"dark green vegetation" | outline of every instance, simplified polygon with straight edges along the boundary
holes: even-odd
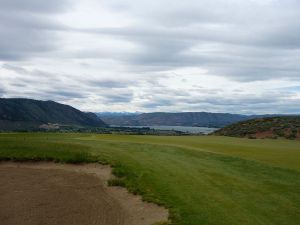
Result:
[[[10,134],[0,134],[0,158],[20,160],[31,159],[42,159],[68,162],[73,153],[81,155],[81,161],[97,161],[111,164],[114,168],[114,173],[120,178],[109,183],[125,186],[131,191],[142,195],[147,200],[162,204],[170,209],[172,221],[176,224],[188,225],[294,225],[300,222],[300,153],[299,142],[284,140],[256,140],[209,136],[188,136],[177,137],[155,136],[70,134],[34,133]]]
[[[19,130],[36,130],[41,128],[44,129],[56,129],[62,125],[102,127],[106,124],[93,113],[85,113],[78,110],[70,106],[61,104],[51,101],[42,101],[27,99],[6,99],[0,98],[0,131]]]
[[[130,114],[129,115],[115,114],[99,114],[99,117],[106,123],[110,125],[127,126],[152,126],[156,125],[177,126],[188,126],[211,127],[222,127],[229,124],[240,121],[249,119],[249,116],[235,114],[219,113],[195,112],[173,113],[158,112],[156,113]]]
[[[275,139],[279,138],[294,139],[300,139],[300,116],[287,116],[283,117],[279,117],[265,118],[256,119],[245,121],[230,125],[215,132],[214,134],[219,135],[229,136],[236,137],[261,138],[271,138]]]
[[[173,130],[164,130],[152,129],[148,127],[134,128],[136,127],[81,127],[67,126],[63,126],[56,130],[56,132],[66,133],[69,132],[91,133],[104,134],[118,134],[139,135],[158,135],[171,136],[192,135],[203,135],[201,134],[194,134],[186,132],[179,131]]]

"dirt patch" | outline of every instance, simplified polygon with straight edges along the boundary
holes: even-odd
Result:
[[[128,193],[126,189],[118,187],[108,187],[106,183],[108,179],[112,178],[110,167],[97,164],[76,165],[72,165],[49,163],[18,163],[4,162],[0,164],[0,220],[1,225],[110,225],[148,225],[160,221],[166,221],[168,217],[168,211],[154,204],[143,202],[140,197]]]
[[[267,130],[269,131],[257,132],[255,136],[257,137],[255,138],[271,138],[273,135],[273,131],[271,130]]]
[[[300,130],[298,130],[298,132],[296,136],[296,140],[300,140]]]

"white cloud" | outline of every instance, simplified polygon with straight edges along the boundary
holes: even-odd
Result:
[[[237,0],[190,0],[186,1],[172,0],[153,1],[141,0],[106,0],[102,1],[90,0],[41,2],[37,0],[28,0],[16,1],[0,0],[0,52],[0,96],[9,97],[27,97],[39,99],[51,99],[73,105],[83,110],[98,111],[210,111],[240,113],[294,113],[300,110],[300,91],[296,87],[300,86],[300,3],[295,0],[253,0],[249,1]]]

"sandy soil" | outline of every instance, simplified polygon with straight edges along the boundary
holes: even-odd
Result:
[[[112,177],[111,170],[108,166],[104,166],[96,164],[78,165],[71,165],[48,163],[17,163],[5,162],[0,164],[0,224],[3,225],[149,225],[155,222],[167,220],[168,214],[167,210],[154,204],[142,202],[141,198],[128,193],[125,188],[115,187],[106,187],[107,180]]]

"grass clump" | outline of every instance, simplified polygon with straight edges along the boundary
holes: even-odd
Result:
[[[116,178],[118,179],[112,179],[108,180],[108,186],[115,186],[126,187],[126,183],[125,183],[124,179],[120,179]]]
[[[113,168],[112,172],[116,177],[121,178],[126,177],[124,176],[128,175],[128,172],[125,167],[120,164],[117,164],[113,166]]]

